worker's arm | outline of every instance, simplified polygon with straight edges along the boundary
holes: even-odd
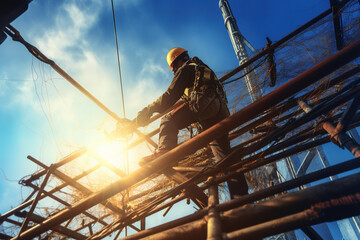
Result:
[[[183,94],[186,87],[191,87],[194,79],[195,71],[193,66],[185,65],[179,69],[176,73],[170,85],[164,94],[161,95],[157,100],[140,111],[137,116],[136,120],[137,126],[146,126],[149,120],[153,113],[157,112],[161,113],[165,111],[179,100]]]
[[[154,102],[148,106],[149,110],[149,112],[153,113],[157,112],[161,113],[165,111],[179,100],[182,95],[184,94],[185,88],[193,86],[192,85],[192,81],[193,83],[195,71],[193,66],[186,65],[182,67],[176,72],[176,73],[170,85],[164,94],[163,94]]]

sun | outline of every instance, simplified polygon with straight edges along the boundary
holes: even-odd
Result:
[[[91,149],[90,149],[93,154],[97,155],[99,159],[98,160],[106,161],[112,164],[122,170],[126,169],[125,168],[126,162],[126,152],[124,147],[124,143],[116,141],[110,141],[108,142],[104,141],[106,142],[101,142],[91,147]]]

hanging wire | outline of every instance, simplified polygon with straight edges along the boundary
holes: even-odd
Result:
[[[120,60],[117,36],[116,23],[114,7],[113,0],[111,0],[112,10],[113,22],[115,38],[117,54],[117,58],[119,75],[121,90],[122,102],[123,110],[123,114],[124,118],[126,118],[125,103],[123,90],[122,77],[121,73]],[[129,165],[128,152],[126,152],[126,157],[125,163],[126,161],[125,171],[128,175],[129,171]],[[128,145],[127,141],[126,140],[126,145]]]
[[[118,68],[120,81],[121,91],[122,100],[123,112],[124,118],[126,118],[125,105],[123,90],[122,78],[121,71],[120,62],[119,51],[117,37],[116,23],[114,9],[113,0],[111,0],[112,8],[113,23],[114,27],[115,40],[116,44],[117,56]]]

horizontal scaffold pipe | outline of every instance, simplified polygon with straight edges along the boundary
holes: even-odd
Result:
[[[113,183],[99,191],[80,201],[49,218],[41,224],[35,226],[22,233],[20,236],[25,239],[31,239],[59,224],[79,214],[85,210],[94,206],[104,200],[111,197],[156,172],[158,172],[168,167],[174,162],[190,154],[227,132],[243,124],[282,101],[288,98],[344,65],[360,56],[360,39],[335,54],[316,65],[280,87],[227,118],[210,128],[153,161],[150,166],[145,166],[135,171],[131,174]]]
[[[31,199],[22,203],[18,206],[12,209],[8,212],[0,216],[0,222],[14,214],[14,213],[22,210],[29,206],[33,203],[34,199]],[[93,167],[85,171],[73,178],[74,181],[76,181],[87,175],[100,168],[101,166],[102,165],[98,164]],[[48,191],[47,192],[47,193],[52,194],[64,188],[69,185],[67,183],[63,183]],[[40,199],[47,197],[46,193],[45,195],[44,193],[43,195],[41,195]],[[35,188],[33,189],[37,191],[37,189]]]
[[[124,119],[119,117],[116,113],[112,111],[107,107],[93,95],[88,91],[80,84],[76,81],[68,74],[53,61],[45,56],[42,52],[32,45],[23,39],[23,38],[20,34],[20,32],[10,25],[7,25],[3,30],[10,36],[11,36],[14,41],[18,41],[26,47],[30,53],[41,61],[45,63],[50,65],[53,69],[63,77],[71,84],[76,88],[88,98],[105,112],[115,119],[115,120],[119,122],[123,122],[132,123],[128,119]],[[156,149],[157,145],[150,137],[145,135],[137,129],[137,125],[133,123],[128,126],[132,128],[132,131],[155,147]]]
[[[332,198],[326,201],[314,204],[310,208],[298,213],[276,219],[243,229],[238,230],[227,234],[223,234],[223,240],[237,240],[235,239],[247,240],[260,239],[282,233],[287,232],[301,228],[302,229],[314,225],[326,222],[330,222],[358,215],[360,212],[360,193],[347,195],[337,198]],[[316,239],[323,240],[318,234],[315,238],[310,239]]]
[[[76,159],[85,154],[88,150],[88,148],[86,147],[84,147],[74,152],[67,156],[62,159],[56,163],[54,163],[54,168],[58,168]],[[46,174],[47,170],[48,169],[44,169],[32,175],[28,178],[20,181],[20,183],[26,185],[38,179]]]
[[[251,194],[245,195],[240,197],[218,205],[216,208],[219,211],[227,211],[244,205],[252,202],[259,201],[265,198],[293,189],[297,188],[306,184],[330,177],[331,176],[339,174],[359,168],[360,168],[360,158],[356,158],[327,168],[319,170],[292,180],[264,189],[258,191]],[[141,239],[147,236],[151,235],[192,222],[200,219],[207,214],[207,209],[202,209],[192,214],[172,221],[149,229],[147,229],[124,238],[121,240],[134,240]]]
[[[287,111],[296,106],[297,106],[296,100],[292,99],[287,102],[283,103],[275,108],[271,109],[267,114],[256,120],[242,127],[231,133],[229,137],[231,140],[253,129],[257,126],[271,119],[279,114]],[[307,99],[312,96],[316,93],[319,94],[325,92],[329,88],[335,85],[360,72],[360,65],[349,70],[326,83],[321,85],[317,88],[303,95],[298,97],[298,99]],[[281,122],[301,113],[303,111],[299,110],[291,113],[285,116],[280,118],[277,122]]]
[[[275,161],[278,159],[294,154],[296,152],[303,151],[307,149],[329,141],[328,137],[326,139],[319,141],[311,142],[308,144],[303,144],[299,146],[300,148],[297,147],[293,149],[289,149],[285,151],[270,157],[270,158],[263,159],[260,161],[256,161],[256,163],[246,167],[246,168],[241,169],[241,172],[247,171],[251,169],[253,169],[257,166],[261,166],[265,164],[265,162],[267,163]],[[285,141],[281,144],[280,143],[278,147],[279,149],[281,145],[281,149],[286,148],[300,141],[303,141],[307,139],[315,137],[316,134],[313,131],[313,127],[312,130],[307,130],[308,134],[303,136],[302,137],[291,140],[287,140]],[[215,180],[220,183],[231,178],[235,175],[233,174],[239,174],[237,173],[230,173],[232,174],[219,178]],[[263,157],[277,150],[273,149],[275,150],[269,152],[269,148],[264,155],[265,152],[258,153]],[[207,188],[207,187],[206,183],[200,187],[203,189]],[[205,179],[207,175],[208,176],[211,174],[206,174],[201,178]],[[156,207],[156,211],[154,208],[154,212],[155,212],[159,210]],[[152,210],[148,215],[151,215],[153,212]],[[125,226],[126,224],[124,221],[122,226]],[[314,146],[310,146],[314,144],[312,143],[316,144]],[[198,181],[195,182],[197,182],[204,181],[202,180]],[[255,156],[250,157],[253,159]],[[335,98],[332,95],[331,98]],[[133,210],[136,212],[136,209]],[[178,201],[178,199],[174,200]],[[243,160],[246,161],[246,159]],[[305,149],[303,148],[306,147]]]
[[[311,26],[327,16],[331,13],[332,13],[332,9],[330,8],[319,15],[313,19],[301,26],[297,29],[267,48],[256,55],[233,70],[229,73],[226,74],[219,79],[222,82],[228,79],[234,75],[247,67],[254,62],[267,54],[291,39]],[[352,0],[345,0],[341,2],[339,7],[343,7],[346,4]]]
[[[357,194],[359,198],[356,205],[358,210],[353,212],[353,215],[358,214],[360,209],[360,194],[358,188],[358,184],[360,180],[360,173],[350,176],[295,192],[290,193],[270,200],[254,204],[250,204],[221,213],[222,231],[228,232],[267,222],[276,219],[281,218],[307,210],[319,203],[323,203],[334,199],[338,199],[350,195]],[[206,223],[205,219],[202,219],[147,237],[140,239],[149,240],[165,240],[202,239],[206,239]],[[337,218],[340,219],[351,216],[351,212],[347,211],[342,214],[342,212],[338,212]],[[321,219],[324,221],[327,219]]]
[[[233,178],[235,178],[239,175],[243,173],[248,172],[266,164],[272,163],[285,158],[302,152],[307,151],[315,147],[322,145],[331,141],[329,136],[326,136],[307,143],[298,145],[294,147],[288,149],[282,152],[272,155],[268,157],[264,157],[252,163],[245,166],[242,165],[241,162],[239,164],[231,166],[228,171],[233,171],[224,176],[217,178],[216,181],[217,183],[221,183]],[[350,129],[360,126],[360,122],[356,122]],[[204,185],[200,186],[200,188],[204,189],[208,188],[206,182]],[[210,174],[214,174],[217,172],[213,172]],[[329,177],[331,176],[333,175],[329,175]],[[318,135],[313,135],[316,136]]]

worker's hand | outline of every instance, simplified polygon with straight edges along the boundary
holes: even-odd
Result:
[[[142,127],[146,126],[149,122],[150,118],[152,114],[151,112],[150,112],[148,107],[145,107],[145,108],[138,112],[136,119],[136,124],[141,127]]]

